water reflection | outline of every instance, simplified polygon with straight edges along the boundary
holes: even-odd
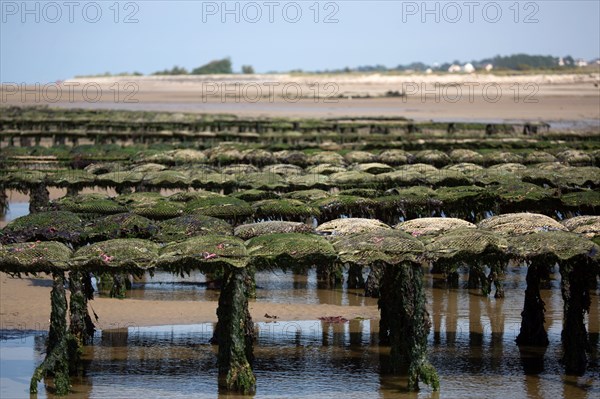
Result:
[[[314,268],[304,272],[297,273],[278,271],[267,271],[257,272],[255,277],[257,289],[256,294],[256,301],[263,302],[294,304],[324,304],[344,306],[377,306],[377,299],[365,297],[362,289],[346,289],[344,283],[333,289],[320,289]],[[146,274],[143,278],[134,280],[132,287],[127,293],[128,297],[137,299],[154,300],[218,301],[218,291],[207,289],[206,278],[203,274],[194,271],[188,276],[183,277],[160,271],[156,271],[153,276]],[[343,275],[347,278],[347,272]]]
[[[552,397],[591,399],[600,396],[600,384],[597,367],[592,367],[584,377],[564,377],[559,360],[560,329],[549,327],[550,349],[518,348],[514,342],[518,330],[512,324],[519,316],[522,296],[512,289],[504,300],[483,297],[478,292],[459,289],[431,290],[431,311],[437,321],[430,336],[430,359],[440,373],[442,390],[439,394],[425,388],[417,394],[405,392],[405,378],[385,375],[386,364],[389,360],[389,348],[377,346],[378,320],[351,320],[347,323],[333,324],[317,321],[268,322],[256,324],[257,333],[255,370],[257,378],[257,398],[288,397],[298,398],[329,397],[359,398],[374,397],[394,399],[451,397],[472,398],[524,398],[537,399]],[[148,398],[171,397],[180,398],[233,397],[219,394],[217,387],[216,347],[208,344],[215,325],[208,323],[198,325],[153,327],[106,330],[96,335],[93,346],[85,348],[84,358],[87,362],[87,376],[74,380],[74,392],[69,398],[143,397]],[[42,361],[45,335],[16,337],[12,335],[0,342],[0,398],[27,397],[27,384],[35,365]],[[590,316],[590,329],[597,328],[598,298],[595,291]],[[545,299],[552,304],[561,293],[555,290],[543,292]],[[47,396],[41,386],[40,399]]]

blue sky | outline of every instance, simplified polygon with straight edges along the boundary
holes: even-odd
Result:
[[[214,59],[230,56],[237,71],[244,64],[253,65],[257,72],[284,71],[293,69],[318,70],[381,64],[391,67],[416,61],[429,63],[474,60],[501,54],[527,53],[560,56],[569,54],[576,58],[592,59],[600,56],[600,1],[458,1],[454,2],[390,1],[254,1],[115,1],[58,0],[28,2],[0,0],[1,15],[0,48],[0,81],[5,82],[49,82],[77,75],[139,71],[146,74],[177,65],[191,69]]]

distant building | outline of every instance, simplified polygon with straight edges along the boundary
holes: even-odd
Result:
[[[578,59],[575,61],[575,65],[578,67],[584,67],[588,65],[588,63],[583,59]]]
[[[475,72],[475,68],[471,63],[467,63],[463,66],[462,70],[466,73],[471,73]]]
[[[433,72],[431,68],[427,68],[425,71],[426,74],[431,74]]]
[[[559,57],[558,62],[558,66],[565,66],[565,63],[562,57]]]
[[[484,66],[485,71],[489,72],[493,70],[493,65],[489,63]]]
[[[448,72],[451,73],[457,73],[462,71],[462,69],[460,65],[453,64],[448,68]]]

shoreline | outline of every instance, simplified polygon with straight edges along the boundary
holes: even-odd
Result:
[[[100,317],[95,326],[100,330],[133,327],[144,327],[174,325],[191,325],[205,323],[216,323],[217,301],[191,301],[96,298],[88,304],[91,317],[94,312]],[[49,326],[51,280],[47,277],[37,278],[28,277],[14,278],[4,273],[0,273],[0,330],[47,331]],[[248,305],[254,322],[316,320],[320,317],[341,316],[349,320],[358,318],[367,319],[379,319],[379,311],[377,306],[358,306],[319,304],[297,304],[258,302],[251,300]],[[265,313],[277,317],[276,319],[265,317]]]

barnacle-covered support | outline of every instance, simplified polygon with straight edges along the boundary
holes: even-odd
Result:
[[[50,202],[50,197],[49,192],[45,183],[41,181],[40,183],[34,184],[30,186],[29,191],[30,200],[29,209],[30,213],[34,213],[39,212],[46,210]]]
[[[0,184],[0,216],[1,216],[5,215],[8,210],[8,197],[6,193],[6,189],[4,185]]]
[[[80,348],[91,343],[95,329],[95,327],[88,311],[88,300],[93,299],[93,289],[90,277],[87,272],[75,271],[71,271],[69,275],[70,300],[69,304],[70,314],[70,320],[69,331],[77,343]]]
[[[504,298],[504,286],[505,274],[507,263],[502,259],[497,260],[492,260],[490,264],[490,272],[488,276],[488,287],[491,293],[491,287],[493,283],[495,289],[494,298]]]
[[[593,265],[591,261],[585,258],[576,258],[568,261],[559,262],[561,277],[561,290],[564,303],[564,315],[562,336],[563,352],[562,360],[567,374],[583,375],[587,367],[587,354],[591,349],[585,324],[585,314],[589,312],[590,306],[589,281],[594,276]]]
[[[510,244],[518,258],[535,260],[550,265],[558,263],[561,276],[561,288],[564,309],[562,339],[563,349],[562,360],[567,374],[581,375],[585,372],[587,365],[587,352],[591,351],[585,324],[585,314],[589,313],[590,305],[589,281],[594,279],[598,268],[598,258],[599,248],[594,242],[570,232],[547,229],[524,235],[509,237]],[[538,302],[535,317],[543,317]],[[538,275],[546,270],[539,268],[535,271]],[[541,320],[537,320],[538,326]]]
[[[496,287],[495,288],[494,298],[504,298],[504,281],[506,265],[506,261],[502,255],[502,252],[490,255],[486,255],[469,263],[469,267],[468,288],[473,289],[480,288],[483,295],[488,296],[492,291],[492,286]],[[485,270],[485,264],[490,268],[489,274],[486,275]]]
[[[544,326],[545,320],[545,304],[541,297],[540,290],[540,280],[546,274],[545,269],[548,269],[548,264],[542,260],[536,259],[529,262],[526,280],[526,287],[524,305],[523,310],[521,314],[522,320],[519,334],[516,339],[517,345],[530,346],[547,346],[549,343],[548,336]]]
[[[112,298],[125,299],[128,287],[130,284],[129,279],[127,274],[122,272],[113,272],[111,273],[101,273],[99,276],[99,290],[107,294]]]
[[[343,278],[343,274],[342,269],[340,264],[336,262],[330,262],[325,264],[321,263],[317,264],[316,269],[317,279],[319,287],[324,288],[333,288],[337,286],[342,282]]]
[[[72,184],[74,185],[68,185],[67,188],[66,195],[71,197],[75,197],[79,194],[80,190],[80,187],[77,185]]]
[[[388,331],[391,348],[391,372],[408,375],[408,389],[414,391],[419,389],[418,383],[421,381],[429,385],[435,390],[439,389],[439,378],[435,369],[427,360],[427,339],[431,326],[428,313],[425,306],[426,302],[425,293],[423,285],[423,269],[419,263],[405,262],[397,265],[386,265],[381,288],[380,307],[382,311],[382,321],[385,320],[384,326]]]
[[[348,274],[347,287],[352,289],[355,288],[362,289],[360,288],[365,288],[365,281],[363,275],[362,267],[358,265],[352,264],[348,266]]]
[[[217,311],[218,320],[218,339],[219,347],[218,351],[219,385],[223,390],[239,392],[247,394],[255,392],[256,386],[256,380],[251,367],[253,356],[252,336],[247,333],[253,328],[248,308],[247,270],[243,268],[236,268],[232,267],[225,270],[222,290],[219,299],[219,303]]]
[[[475,261],[469,262],[469,271],[467,287],[471,289],[481,288],[482,292],[488,295],[489,291],[488,282],[484,270],[482,263],[478,260],[473,260]]]
[[[370,270],[365,283],[365,296],[374,298],[378,298],[380,294],[380,286],[381,280],[383,276],[383,266],[375,263],[371,265]]]
[[[425,305],[426,301],[423,284],[423,269],[420,260],[424,251],[424,245],[413,236],[399,230],[378,228],[341,237],[332,243],[342,262],[366,266],[378,266],[384,271],[380,281],[379,306],[381,311],[380,328],[380,341],[391,343],[391,372],[408,375],[408,390],[418,390],[420,380],[437,390],[439,386],[439,379],[435,370],[427,360],[427,337],[431,326]]]
[[[69,371],[70,361],[69,354],[73,351],[70,347],[74,342],[70,340],[67,328],[67,302],[64,284],[65,284],[64,272],[55,272],[53,275],[53,287],[51,293],[51,309],[49,334],[47,344],[46,356],[42,363],[36,368],[30,382],[30,393],[37,393],[37,384],[43,379],[52,376],[56,395],[65,395],[69,393],[70,389]]]
[[[432,273],[436,272],[442,274],[444,280],[447,287],[454,288],[458,288],[459,282],[459,268],[461,265],[461,261],[456,261],[452,259],[447,259],[441,258],[434,261],[432,267]]]
[[[125,273],[114,273],[111,279],[113,279],[109,294],[111,298],[115,298],[122,299],[126,297],[127,289],[130,285],[129,276]]]
[[[160,255],[155,261],[156,267],[169,268],[173,271],[182,274],[196,268],[204,273],[217,269],[223,269],[223,279],[217,312],[218,322],[213,337],[218,345],[219,386],[224,390],[245,393],[255,392],[255,378],[251,367],[254,330],[248,307],[249,280],[254,279],[247,269],[248,263],[248,254],[244,241],[236,237],[215,234],[215,235],[196,236],[183,241],[171,243],[161,248]]]

